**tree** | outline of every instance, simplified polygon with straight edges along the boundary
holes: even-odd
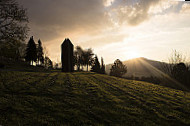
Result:
[[[78,72],[79,71],[78,64],[78,56],[77,51],[74,51],[73,60],[74,67],[76,64],[77,67]]]
[[[104,74],[105,74],[105,66],[102,56],[101,58],[101,73]]]
[[[52,69],[53,68],[53,64],[49,57],[46,56],[44,60],[44,65],[46,69]]]
[[[18,60],[18,59],[22,58],[23,54],[22,53],[23,49],[25,49],[25,45],[24,43],[16,42],[16,41],[13,43],[1,43],[0,46],[0,56],[1,56],[14,59]]]
[[[181,53],[175,50],[174,50],[171,55],[168,59],[169,63],[167,64],[168,63],[163,63],[162,66],[162,71],[167,75],[163,75],[163,79],[161,79],[165,82],[164,83],[170,84],[172,87],[173,85],[176,86],[176,85],[181,89],[186,90],[187,87],[190,87],[189,82],[190,84],[190,73],[189,66],[187,66],[186,59],[186,57]]]
[[[31,63],[32,61],[32,66],[34,61],[36,62],[37,60],[37,56],[36,45],[34,41],[33,36],[32,36],[29,41],[27,45],[26,54],[25,59],[26,61]]]
[[[19,53],[19,58],[23,60],[24,60],[25,56],[26,49],[27,45],[26,43],[21,43],[21,44],[18,49]]]
[[[185,85],[189,86],[187,85],[188,83],[188,67],[183,63],[179,63],[175,65],[174,64],[172,71],[171,70],[172,76],[175,80],[176,78],[176,80],[184,85]]]
[[[118,58],[116,61],[115,59],[114,66],[113,64],[110,71],[110,75],[112,76],[121,77],[126,73],[127,73],[127,68]]]
[[[94,72],[101,73],[99,60],[98,59],[97,54],[94,59],[94,61],[92,65],[91,71]]]
[[[38,64],[39,66],[41,62],[41,66],[44,62],[44,58],[43,54],[44,56],[42,44],[40,38],[38,41],[37,54],[37,58]]]
[[[171,77],[173,76],[172,73],[173,67],[178,64],[186,61],[184,60],[186,59],[185,56],[184,56],[179,52],[175,50],[174,50],[169,58],[168,57],[169,64],[164,63],[161,65],[162,69],[162,71]]]
[[[92,65],[93,57],[94,54],[91,48],[88,49],[84,51],[83,50],[82,57],[84,64],[85,65],[87,66],[87,72],[88,70],[89,65]]]
[[[76,50],[74,52],[74,61],[75,63],[73,64],[77,65],[77,70],[80,71],[80,66],[83,65],[83,57],[82,59],[83,55],[82,57],[83,53],[83,49],[79,46],[76,46]]]
[[[56,63],[55,62],[54,69],[59,69],[59,65],[60,64]]]
[[[26,12],[26,10],[21,7],[19,7],[18,3],[13,0],[0,0],[0,55],[12,58],[18,58],[19,53],[19,49],[21,42],[22,42],[26,39],[28,31],[27,22],[28,24],[28,18]],[[6,49],[6,50],[3,49],[7,48]]]

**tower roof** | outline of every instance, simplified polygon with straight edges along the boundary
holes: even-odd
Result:
[[[63,41],[62,46],[65,45],[73,45],[71,41],[70,42],[69,38],[67,38]]]

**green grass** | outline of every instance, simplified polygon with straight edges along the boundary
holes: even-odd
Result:
[[[180,91],[144,82],[129,80],[92,73],[82,72],[84,73],[69,73],[53,72],[49,73],[35,72],[0,72],[0,125],[143,125],[147,126],[154,125],[190,125],[190,93]]]

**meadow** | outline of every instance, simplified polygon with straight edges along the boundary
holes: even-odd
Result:
[[[147,126],[154,125],[190,125],[190,93],[161,86],[145,82],[130,80],[89,72],[83,72],[65,73],[54,71],[56,72],[34,72],[0,71],[0,125],[75,125],[149,125]]]

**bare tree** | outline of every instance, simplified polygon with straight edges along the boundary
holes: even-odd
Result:
[[[20,43],[24,41],[26,39],[28,30],[27,24],[28,22],[28,18],[26,13],[26,9],[24,9],[18,5],[18,3],[14,0],[0,0],[0,48],[0,55],[2,55],[7,52],[10,52],[9,50],[3,51],[3,48],[7,47],[11,48],[11,51],[15,51],[13,52],[17,54],[19,49]],[[15,47],[15,50],[12,49],[14,49]]]
[[[168,62],[168,64],[164,63],[162,63],[162,71],[164,72],[170,76],[172,76],[172,71],[174,66],[180,63],[185,63],[186,61],[186,57],[181,53],[175,50],[174,50],[171,55],[168,59],[169,64]]]
[[[170,58],[169,59],[169,63],[172,64],[178,64],[182,62],[186,62],[186,56],[185,56],[181,53],[175,50],[174,50]]]

